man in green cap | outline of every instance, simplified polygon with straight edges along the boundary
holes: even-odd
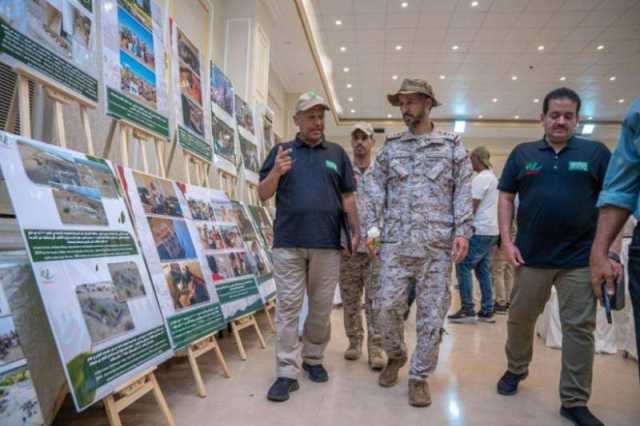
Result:
[[[399,107],[408,129],[404,132],[388,137],[365,184],[367,205],[366,222],[370,255],[375,255],[380,242],[381,279],[378,299],[383,345],[389,360],[379,379],[379,384],[385,388],[397,384],[399,370],[407,361],[407,351],[404,339],[404,317],[407,307],[407,288],[410,283],[415,282],[417,310],[416,317],[417,344],[411,360],[409,387],[409,403],[414,406],[427,406],[431,404],[431,397],[426,379],[436,368],[444,321],[450,302],[449,289],[452,261],[459,262],[466,256],[469,239],[472,233],[471,164],[458,135],[435,129],[430,117],[431,108],[440,105],[427,81],[415,79],[405,79],[399,92],[388,96],[389,103]],[[384,223],[380,241],[374,241],[371,231],[378,223]]]

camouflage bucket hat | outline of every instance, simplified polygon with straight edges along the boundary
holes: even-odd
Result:
[[[399,91],[394,94],[387,95],[388,101],[394,106],[399,106],[399,94],[407,94],[418,93],[423,94],[431,98],[433,102],[433,108],[442,105],[436,98],[433,92],[433,90],[430,84],[424,80],[420,79],[404,79],[402,83]]]

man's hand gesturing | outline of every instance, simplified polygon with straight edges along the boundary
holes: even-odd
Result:
[[[289,155],[292,149],[283,150],[281,146],[279,146],[275,160],[275,163],[273,169],[278,176],[281,176],[285,174],[292,168],[293,161]]]

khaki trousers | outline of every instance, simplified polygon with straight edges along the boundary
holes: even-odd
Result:
[[[495,297],[495,303],[502,305],[510,304],[514,277],[514,268],[507,259],[501,248],[496,246],[493,251],[491,271],[492,275],[493,293]]]
[[[276,321],[277,342],[276,347],[276,376],[295,379],[300,369],[300,344],[298,332],[298,321],[304,298],[305,290],[308,296],[309,310],[304,327],[302,343],[302,358],[306,364],[315,365],[322,363],[324,351],[329,341],[331,332],[330,319],[335,289],[339,278],[340,254],[338,250],[318,249],[274,248],[272,254],[277,294]]]
[[[594,336],[596,312],[596,301],[590,283],[590,268],[564,269],[542,269],[522,266],[516,269],[514,286],[508,320],[508,336],[506,346],[506,353],[508,361],[508,370],[519,375],[526,372],[532,359],[535,321],[542,312],[550,296],[551,287],[555,286],[558,296],[563,337],[562,346],[562,365],[559,388],[562,405],[566,407],[585,406],[591,394],[592,374],[594,355]]]

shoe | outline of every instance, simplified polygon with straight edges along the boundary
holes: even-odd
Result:
[[[347,360],[353,361],[357,360],[361,357],[362,353],[362,344],[361,340],[351,340],[348,348],[344,354],[344,358]]]
[[[304,362],[302,365],[304,371],[306,371],[309,375],[310,380],[317,383],[327,382],[329,378],[326,369],[320,364],[314,365],[310,365]]]
[[[476,321],[476,314],[471,310],[466,310],[462,308],[454,314],[448,316],[449,321],[453,323],[470,323]]]
[[[495,323],[496,321],[495,317],[494,316],[493,309],[491,312],[479,311],[477,315],[478,320],[487,323]]]
[[[399,369],[403,367],[407,361],[407,356],[405,355],[400,358],[389,359],[387,364],[384,369],[381,373],[379,377],[379,385],[383,387],[392,387],[397,383],[398,379],[398,375]]]
[[[369,358],[368,362],[369,366],[372,370],[377,371],[382,370],[385,366],[385,362],[382,350],[378,348],[374,348],[369,350]]]
[[[574,422],[578,426],[604,426],[604,423],[594,416],[586,406],[578,406],[569,408],[562,406],[560,410],[560,414],[564,417]]]
[[[290,392],[297,391],[299,388],[299,384],[297,380],[287,378],[279,377],[270,388],[267,395],[267,399],[273,401],[278,402],[282,402],[288,400]]]
[[[425,407],[431,405],[431,397],[429,388],[428,384],[426,380],[409,379],[409,405],[416,407]]]
[[[508,396],[516,394],[519,382],[525,379],[528,375],[528,373],[516,374],[509,371],[506,371],[499,381],[497,385],[497,392],[502,395]]]
[[[506,315],[508,312],[508,305],[506,304],[497,304],[497,302],[494,306],[494,312],[495,314]]]

